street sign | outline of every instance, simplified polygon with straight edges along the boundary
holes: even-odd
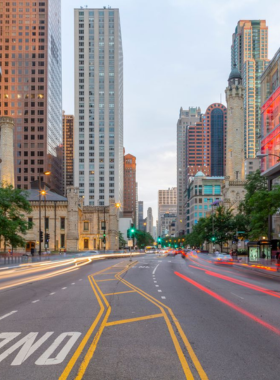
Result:
[[[130,239],[128,241],[128,245],[127,243],[128,247],[133,247],[133,241],[134,240]]]
[[[159,243],[158,248],[161,248],[161,244],[160,245]]]

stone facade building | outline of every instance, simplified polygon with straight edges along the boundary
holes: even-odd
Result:
[[[242,77],[235,65],[229,77],[228,86],[225,91],[226,95],[228,113],[227,128],[227,140],[226,163],[226,174],[222,192],[223,190],[224,203],[227,208],[232,208],[236,210],[240,202],[244,199],[245,193],[244,184],[245,186],[245,165],[244,142],[244,88],[242,85]]]
[[[108,206],[84,206],[83,199],[79,197],[79,192],[78,188],[72,187],[67,187],[67,198],[50,191],[48,187],[44,183],[44,187],[47,192],[46,199],[43,195],[41,203],[41,229],[44,235],[44,242],[41,243],[42,253],[46,250],[55,251],[63,250],[76,252],[82,250],[103,250],[105,240],[106,250],[118,250],[119,246],[118,235],[118,210],[113,199]],[[33,226],[25,236],[26,244],[25,250],[30,251],[33,247],[38,253],[39,249],[39,189],[34,187],[28,191],[30,201],[32,208],[32,212],[27,217],[29,221]],[[49,236],[49,241],[45,244],[45,231]],[[23,252],[22,247],[17,250]]]
[[[5,116],[0,118],[0,184],[3,183],[10,184],[14,186],[14,158],[13,154],[14,150],[14,122],[13,118]]]

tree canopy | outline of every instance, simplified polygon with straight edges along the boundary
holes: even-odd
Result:
[[[25,241],[23,237],[22,237],[30,227],[30,225],[26,219],[26,214],[29,214],[32,210],[31,206],[27,198],[27,192],[20,189],[14,189],[12,185],[7,185],[3,184],[0,188],[0,238],[4,240],[4,251],[6,251],[7,245],[12,247],[25,246]]]
[[[143,232],[145,231],[136,230],[135,235],[138,247],[143,248],[146,246],[148,246],[153,245],[154,241],[153,237],[149,234],[151,233]]]

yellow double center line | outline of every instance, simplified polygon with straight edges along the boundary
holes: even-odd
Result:
[[[102,274],[112,268],[116,268],[117,263],[96,273],[88,277],[91,286],[100,306],[100,310],[98,314],[90,328],[87,332],[79,346],[68,363],[66,367],[63,372],[59,378],[59,380],[66,380],[83,351],[88,341],[93,333],[103,314],[105,310],[105,308],[98,293],[99,292],[104,302],[107,307],[107,311],[98,331],[95,336],[79,369],[76,379],[81,379],[93,355],[97,345],[105,326],[111,311],[111,308],[107,300],[101,291],[94,279],[94,276]],[[128,266],[123,270],[120,273],[127,271],[132,265],[135,265],[135,262]]]
[[[88,276],[91,286],[100,306],[100,310],[96,318],[60,377],[59,380],[63,380],[67,379],[70,373],[95,329],[105,311],[105,305],[107,309],[105,315],[95,336],[88,350],[75,378],[77,380],[81,380],[93,356],[100,338],[105,327],[117,324],[127,323],[147,319],[163,317],[165,321],[183,370],[187,380],[194,380],[194,378],[181,347],[171,323],[170,318],[174,323],[179,334],[198,373],[201,379],[202,380],[209,380],[191,346],[179,322],[170,308],[165,305],[147,293],[122,278],[122,274],[129,270],[131,266],[132,266],[138,263],[134,262],[115,274],[115,278],[133,290],[119,293],[137,292],[137,293],[155,305],[160,309],[161,313],[149,316],[127,320],[123,320],[109,323],[107,322],[111,312],[111,308],[105,296],[98,286],[94,276],[99,275],[116,266],[112,266],[94,274],[95,275]],[[106,296],[116,294],[114,293],[108,293]],[[104,305],[102,302],[101,297],[104,303]]]
[[[187,379],[193,380],[194,378],[184,355],[171,323],[165,310],[168,311],[174,323],[183,342],[201,379],[202,380],[208,380],[208,378],[200,363],[179,322],[170,308],[165,305],[141,289],[138,288],[122,278],[121,279],[122,272],[115,276],[117,279],[154,304],[161,310],[169,331],[182,366],[184,372]]]

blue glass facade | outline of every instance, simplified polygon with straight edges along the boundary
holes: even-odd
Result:
[[[224,176],[224,140],[225,136],[224,125],[224,112],[220,109],[217,108],[212,111],[211,116],[211,176]]]

